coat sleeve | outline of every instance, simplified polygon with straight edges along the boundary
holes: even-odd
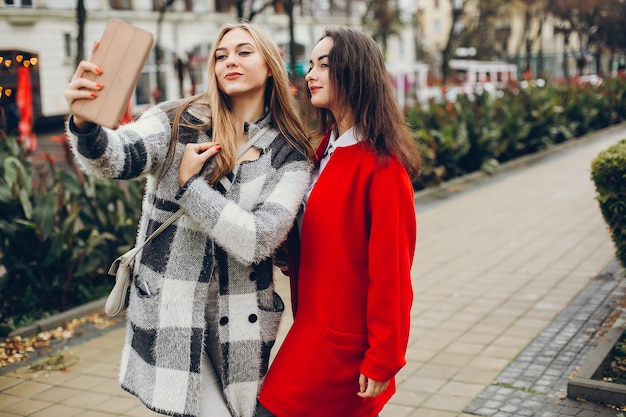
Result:
[[[366,204],[370,214],[370,233],[368,247],[368,266],[369,284],[367,296],[367,316],[366,321],[369,345],[359,371],[368,377],[378,381],[388,381],[406,364],[405,356],[408,343],[410,326],[410,314],[413,298],[411,271],[416,239],[416,218],[414,206],[412,185],[406,172],[397,161],[392,161],[390,165],[375,174],[371,184],[371,189]]]
[[[205,181],[197,176],[186,184],[184,192],[178,194],[179,203],[186,211],[215,241],[220,246],[241,263],[250,265],[261,261],[272,255],[286,237],[292,226],[305,193],[309,185],[311,165],[293,149],[290,157],[285,159],[278,169],[268,169],[267,176],[263,181],[263,188],[260,193],[261,198],[254,205],[252,209],[245,209],[213,188]]]
[[[121,126],[115,130],[96,126],[89,132],[81,134],[76,132],[71,117],[66,124],[66,130],[73,152],[78,163],[85,172],[101,178],[120,179],[125,180],[138,178],[157,173],[162,167],[166,158],[170,140],[171,132],[170,124],[166,114],[158,107],[153,107],[147,111],[135,122]]]

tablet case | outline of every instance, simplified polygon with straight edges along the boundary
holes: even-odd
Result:
[[[117,19],[110,19],[106,27],[98,46],[89,60],[98,65],[103,71],[100,76],[88,71],[85,77],[103,84],[103,88],[97,92],[98,96],[93,99],[79,99],[74,101],[71,106],[72,113],[99,125],[113,129],[118,127],[146,62],[149,56],[154,40],[153,34]]]

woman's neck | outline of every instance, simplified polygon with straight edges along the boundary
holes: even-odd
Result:
[[[241,129],[243,132],[243,122],[254,123],[263,117],[265,109],[263,100],[256,99],[240,99],[232,101],[232,111],[235,118],[237,129]]]
[[[352,117],[348,117],[345,115],[339,115],[339,117],[335,117],[336,126],[338,135],[337,137],[341,136],[347,131],[354,126],[354,120]]]
[[[331,111],[335,120],[337,131],[337,137],[339,137],[348,131],[354,124],[354,118],[350,112],[344,111]]]

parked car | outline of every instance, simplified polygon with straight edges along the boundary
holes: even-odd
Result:
[[[603,79],[599,76],[595,74],[592,74],[588,75],[578,76],[577,80],[580,85],[589,84],[595,87],[602,85],[603,81]]]

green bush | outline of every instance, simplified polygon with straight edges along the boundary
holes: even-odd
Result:
[[[15,138],[10,137],[0,143],[0,236],[0,326],[9,330],[50,314],[67,309],[104,296],[112,286],[114,279],[107,274],[108,266],[117,255],[130,248],[134,242],[141,201],[142,184],[137,182],[120,182],[96,179],[81,172],[57,168],[53,157],[47,156],[44,161],[34,164]]]
[[[106,295],[114,280],[106,274],[110,262],[134,243],[144,183],[99,180],[75,170],[58,169],[51,156],[43,163],[34,163],[14,137],[0,141],[0,327],[14,328],[50,314],[70,308]],[[490,172],[501,163],[543,150],[553,145],[626,120],[626,78],[606,79],[601,87],[579,86],[572,84],[540,87],[536,85],[483,94],[459,96],[455,103],[431,103],[426,106],[407,109],[407,120],[419,145],[423,162],[422,175],[413,183],[417,191],[477,170]],[[618,196],[613,190],[626,180],[618,162],[609,170],[609,158],[598,157],[598,198],[605,218],[622,221],[611,227],[622,263],[626,254],[624,220],[626,200],[623,189]],[[71,156],[65,142],[68,161]]]
[[[531,84],[523,88],[513,88],[493,93],[459,95],[454,103],[441,103],[431,102],[426,106],[407,109],[407,120],[424,155],[428,157],[425,161],[420,181],[415,184],[417,189],[426,188],[465,174],[480,170],[490,173],[497,165],[523,156],[539,152],[555,145],[626,120],[626,78],[608,78],[601,87],[581,86],[574,84],[539,86]]]
[[[608,226],[616,248],[616,255],[622,266],[626,267],[626,138],[600,153],[592,162],[592,179],[595,184],[597,194],[596,198],[598,202],[603,216]]]

